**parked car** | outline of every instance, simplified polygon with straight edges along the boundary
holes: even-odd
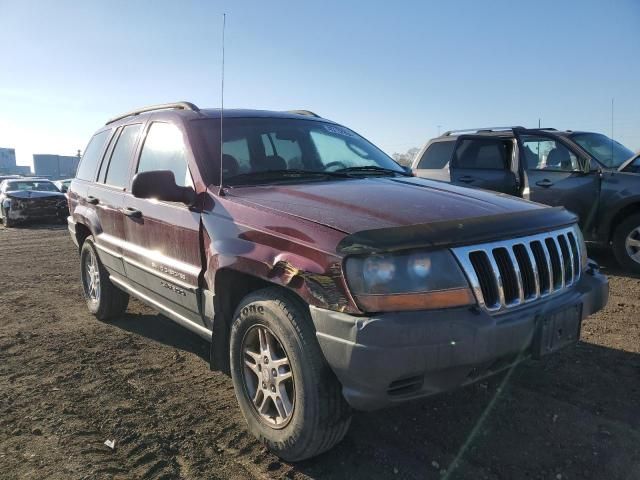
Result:
[[[4,180],[21,178],[21,176],[17,175],[0,175],[0,182],[1,184]]]
[[[372,410],[455,388],[508,368],[528,357],[546,355],[577,341],[582,319],[606,305],[609,283],[589,259],[574,215],[561,208],[551,208],[494,193],[457,187],[413,177],[379,149],[348,128],[308,112],[227,111],[207,110],[184,102],[139,109],[109,121],[90,140],[68,192],[70,206],[69,231],[80,252],[81,280],[88,308],[101,321],[122,315],[131,294],[211,342],[211,367],[231,374],[239,406],[251,432],[282,458],[292,461],[316,456],[339,442],[349,428],[351,409]]]
[[[4,180],[0,185],[0,215],[5,227],[11,227],[18,223],[30,220],[53,220],[65,221],[68,215],[67,199],[50,180],[19,178]]]
[[[613,249],[616,258],[623,268],[640,273],[640,178],[637,163],[630,162],[633,152],[602,134],[576,131],[560,131],[553,129],[526,129],[522,127],[507,127],[451,131],[429,141],[415,158],[413,168],[416,175],[459,185],[497,191],[553,206],[563,206],[577,215],[587,242]]]
[[[70,184],[72,180],[73,179],[64,179],[62,180],[57,180],[53,182],[56,186],[61,192],[66,193]]]

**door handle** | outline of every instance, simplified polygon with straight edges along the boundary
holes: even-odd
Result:
[[[536,182],[536,185],[547,188],[552,186],[554,183],[547,179],[546,179]]]
[[[123,213],[127,216],[131,218],[141,218],[143,213],[139,210],[131,207],[125,207],[127,208],[122,208],[121,211]]]
[[[90,204],[95,205],[99,204],[99,199],[91,195],[89,195],[87,201]]]
[[[464,183],[472,183],[475,179],[475,178],[471,176],[466,175],[461,177],[458,180]]]

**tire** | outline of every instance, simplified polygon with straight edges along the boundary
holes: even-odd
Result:
[[[345,436],[351,421],[351,410],[342,395],[340,384],[325,360],[315,336],[315,331],[307,308],[297,297],[281,289],[274,287],[257,291],[245,297],[236,310],[230,333],[230,358],[231,374],[239,406],[251,432],[270,450],[283,459],[289,461],[300,461],[317,455],[330,449]],[[261,382],[264,391],[272,391],[274,396],[284,391],[289,399],[290,412],[288,416],[282,415],[279,424],[260,413],[254,404],[252,392],[256,392],[255,398],[265,399],[266,395],[257,393]],[[263,368],[259,373],[254,352],[253,343],[256,337],[261,340],[260,331],[271,336],[269,354],[272,358],[271,364],[276,366],[288,359],[288,366],[280,367],[275,377],[264,371],[273,373],[274,369]],[[283,395],[279,410],[273,400],[266,400],[265,407],[266,413],[285,412]],[[286,378],[288,371],[292,376],[275,387],[276,378]],[[257,357],[262,362],[264,350],[258,349]],[[245,366],[245,358],[251,364],[251,368]]]
[[[617,226],[614,232],[612,240],[613,252],[618,262],[623,269],[640,274],[640,213],[629,217]],[[626,244],[629,240],[630,244]]]
[[[129,295],[116,287],[110,280],[109,274],[100,260],[93,242],[92,238],[87,238],[83,243],[80,256],[81,272],[81,283],[84,295],[89,311],[97,318],[102,321],[108,320],[123,314],[127,307],[129,299]],[[90,283],[93,277],[94,283]]]

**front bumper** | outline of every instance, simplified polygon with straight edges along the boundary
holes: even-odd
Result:
[[[607,303],[609,287],[607,277],[592,269],[582,275],[578,283],[563,293],[499,315],[491,315],[483,310],[468,307],[438,310],[384,313],[362,317],[311,307],[311,312],[319,343],[326,359],[343,386],[343,395],[352,407],[361,410],[373,410],[396,403],[449,390],[470,383],[508,367],[529,353],[540,320],[544,315],[572,305],[582,305],[582,319],[604,307]]]

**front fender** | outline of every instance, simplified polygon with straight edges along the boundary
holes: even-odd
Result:
[[[279,231],[271,231],[261,226],[251,227],[234,222],[231,217],[203,214],[203,246],[205,269],[204,278],[205,288],[214,291],[216,272],[225,269],[248,275],[291,290],[310,305],[331,310],[355,313],[360,313],[347,290],[342,273],[342,257],[301,242]]]

